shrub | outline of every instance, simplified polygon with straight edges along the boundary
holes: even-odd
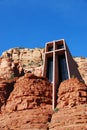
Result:
[[[59,110],[59,108],[56,108],[55,107],[54,112],[58,112]]]
[[[8,79],[9,79],[9,80],[14,78],[15,77],[13,72]]]

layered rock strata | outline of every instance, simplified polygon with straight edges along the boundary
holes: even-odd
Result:
[[[14,84],[16,81],[16,79],[10,80],[6,81],[8,80],[0,79],[0,110],[1,112],[1,107],[4,105],[6,105],[7,99],[8,99],[10,94],[13,90],[14,88]]]
[[[25,74],[22,78],[21,76],[16,82],[14,86],[14,90],[11,93],[8,99],[8,101],[5,108],[6,108],[6,111],[11,112],[11,111],[29,109],[37,108],[39,106],[43,106],[45,104],[50,104],[51,106],[52,102],[52,87],[50,83],[49,84],[48,80],[45,79],[40,77],[35,76],[32,74],[27,74],[29,73]]]
[[[86,130],[87,128],[87,86],[76,78],[73,78],[69,80],[67,80],[61,83],[58,90],[58,97],[57,106],[54,111],[54,115],[52,109],[52,86],[46,78],[40,77],[41,76],[42,76],[43,65],[44,53],[44,49],[32,49],[18,48],[14,48],[16,49],[11,49],[3,53],[2,57],[0,59],[0,116],[0,130],[53,130]],[[78,69],[82,77],[86,84],[87,84],[87,58],[79,57],[74,58],[78,66]],[[13,78],[17,76],[19,76],[17,78]],[[39,77],[38,77],[34,75],[38,75]]]
[[[0,109],[1,107],[0,114],[0,130],[50,130],[86,130],[87,128],[87,86],[76,78],[73,78],[69,80],[67,80],[61,83],[58,90],[58,98],[57,105],[53,112],[52,107],[52,86],[47,79],[46,79],[42,77],[38,77],[32,74],[27,73],[23,76],[19,78],[15,78],[11,80],[8,80],[0,79]]]
[[[52,115],[52,119],[51,122],[49,126],[49,130],[87,130],[87,104],[81,104],[76,106],[75,106],[71,108],[71,109],[67,107],[62,109],[59,109],[58,111],[54,111],[56,112]]]
[[[86,130],[87,128],[87,86],[81,82],[76,78],[72,78],[72,79],[64,81],[64,83],[63,81],[59,87],[58,96],[58,98],[57,107],[55,108],[54,113],[52,116],[51,122],[49,128],[51,130]]]
[[[60,84],[59,90],[58,93],[58,107],[61,108],[66,107],[64,106],[72,107],[80,104],[84,104],[87,103],[87,87],[84,83],[80,82],[77,78],[71,78],[70,80],[66,80]]]
[[[35,75],[40,76],[42,75],[42,69],[43,61],[44,53],[44,49],[37,48],[33,49],[23,48],[15,48],[11,49],[7,50],[9,51],[3,52],[2,57],[2,58],[6,59],[8,58],[12,60],[11,62],[13,63],[17,62],[15,63],[19,63],[19,66],[20,68],[21,66],[25,73],[28,72],[34,73]]]
[[[78,69],[86,85],[87,83],[87,58],[81,57],[77,57],[73,59],[76,61],[76,62],[78,66]]]
[[[0,78],[8,79],[12,79],[13,77],[20,76],[24,75],[24,70],[19,61],[14,61],[10,58],[4,58],[4,57],[0,59]]]
[[[33,49],[23,48],[19,48],[21,47],[17,48],[10,49],[4,52],[3,53],[0,59],[0,77],[5,78],[7,78],[12,77],[12,73],[14,75],[23,75],[23,73],[25,73],[29,72],[34,74],[38,76],[42,76],[43,72],[44,55],[44,49],[38,48]],[[78,68],[78,70],[80,73],[82,77],[82,78],[87,85],[87,58],[81,57],[75,57],[74,59],[77,64]],[[15,69],[13,68],[16,68],[16,71],[14,71]]]
[[[42,77],[38,77],[33,75],[34,74],[28,74],[28,73],[23,76],[19,78],[16,78],[15,83],[12,88],[13,88],[13,90],[9,92],[9,95],[7,99],[8,100],[4,99],[6,96],[7,95],[3,95],[3,98],[2,98],[4,102],[1,102],[1,106],[0,123],[0,130],[37,130],[48,130],[48,125],[51,119],[52,113],[52,87],[48,80]],[[4,87],[2,83],[1,87],[5,90],[2,91],[6,92],[7,89],[11,87],[9,86],[12,82],[12,80],[10,80],[8,86]],[[7,80],[6,85],[8,82]]]

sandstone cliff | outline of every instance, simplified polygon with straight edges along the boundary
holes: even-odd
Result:
[[[38,48],[33,49],[23,48],[12,48],[14,49],[10,49],[5,52],[4,51],[0,59],[0,77],[3,78],[11,78],[13,76],[17,76],[19,75],[20,76],[25,74],[23,73],[30,72],[38,76],[42,76],[44,55],[44,49]],[[87,85],[87,58],[79,57],[75,57],[74,59],[78,66],[78,69],[82,77],[82,78]]]
[[[16,49],[11,49],[3,53],[0,59],[0,130],[87,130],[87,77],[87,58],[78,57],[74,58],[78,66],[78,69],[82,77],[86,84],[83,83],[76,78],[72,78],[61,83],[59,87],[57,96],[58,100],[57,101],[57,105],[54,111],[52,109],[52,86],[49,82],[48,80],[43,77],[42,76],[43,65],[44,53],[44,49],[34,49],[14,48]]]
[[[77,57],[73,59],[76,61],[76,62],[78,66],[78,69],[82,77],[86,84],[87,84],[87,58],[81,57]]]
[[[31,74],[26,74],[25,76],[11,80],[7,80],[5,81],[1,79],[0,82],[0,105],[1,109],[0,120],[0,130],[47,130],[48,128],[48,123],[51,119],[52,113],[52,87],[48,80],[41,77],[37,77]]]
[[[5,52],[4,51],[1,57],[0,65],[0,69],[3,69],[3,73],[6,73],[4,74],[3,74],[5,78],[7,76],[8,78],[10,74],[8,75],[9,70],[12,74],[13,71],[13,74],[19,75],[18,74],[20,75],[21,71],[24,71],[24,73],[29,72],[31,72],[38,76],[41,76],[42,74],[43,56],[44,58],[44,49],[37,48],[33,49],[23,48],[14,48],[9,50]],[[13,68],[17,68],[16,69],[17,70],[17,74],[16,73],[16,72],[14,72]],[[2,76],[2,72],[1,74],[0,72],[0,76]]]
[[[51,122],[49,128],[51,130],[86,130],[87,128],[87,86],[83,83],[79,81],[78,80],[77,78],[73,78],[69,80],[67,80],[65,81],[60,84],[58,94],[58,99],[57,106],[55,110],[55,112],[52,116]]]
[[[0,109],[1,107],[0,114],[0,130],[86,130],[87,128],[87,86],[76,78],[74,78],[65,81],[60,84],[58,94],[58,100],[57,105],[53,112],[52,107],[52,87],[48,80],[42,77],[38,77],[33,75],[34,74],[25,74],[25,75],[19,78],[15,78],[11,80],[6,80],[0,79]]]

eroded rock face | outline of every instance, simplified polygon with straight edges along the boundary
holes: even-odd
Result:
[[[49,130],[86,130],[87,128],[87,86],[81,82],[76,78],[72,78],[72,79],[64,81],[64,83],[63,81],[59,87],[58,98],[57,106],[54,111],[54,114],[52,116],[51,122],[49,126]]]
[[[42,76],[43,72],[43,68],[44,56],[44,49],[37,48],[33,49],[23,48],[12,48],[14,49],[10,49],[3,53],[0,62],[1,66],[0,64],[0,70],[2,70],[4,71],[0,71],[0,77],[5,77],[9,78],[11,75],[11,73],[20,73],[18,74],[21,75],[21,72],[23,76],[23,71],[25,73],[29,72],[34,74],[38,76]],[[84,80],[85,84],[87,84],[87,58],[77,57],[74,58],[74,59],[78,66],[78,71],[79,71],[81,75],[83,80]],[[16,70],[16,72],[13,72],[13,67],[13,66],[17,66],[15,67],[14,68],[18,68]]]
[[[3,86],[4,82],[5,81],[1,82],[1,86],[4,90],[6,93],[9,92],[9,94],[8,98],[7,99],[3,99],[6,97],[5,95],[3,96],[4,98],[1,98],[4,100],[1,102],[1,106],[0,123],[0,130],[12,130],[10,129],[17,130],[48,130],[48,125],[51,119],[52,113],[52,87],[48,80],[42,77],[38,77],[32,74],[28,74],[28,73],[23,76],[19,78],[16,78],[13,90],[12,91],[6,91],[10,86],[12,82],[10,79],[9,84],[8,86],[5,85],[9,82],[6,82],[4,86]],[[1,95],[2,97],[2,94]]]
[[[85,84],[87,84],[87,58],[81,57],[77,57],[73,59],[76,61],[76,62],[78,66],[78,69],[81,75],[83,80],[84,80]]]
[[[62,109],[59,109],[56,113],[56,110],[52,116],[51,122],[49,126],[49,130],[86,130],[87,128],[87,104],[81,104],[79,105],[78,105],[74,107],[70,108],[66,107]]]
[[[0,110],[1,112],[1,107],[4,105],[6,105],[7,99],[8,99],[11,92],[13,91],[14,87],[15,79],[13,80],[8,80],[0,79]]]
[[[6,58],[2,57],[4,58],[0,58],[0,78],[9,79],[14,78],[12,77],[20,76],[24,75],[24,70],[19,61],[14,61],[10,58]]]
[[[48,130],[49,126],[48,127],[49,123],[49,122],[51,118],[52,113],[51,106],[49,105],[45,105],[47,106],[40,107],[33,109],[28,109],[20,111],[15,111],[11,113],[2,114],[0,117],[0,130]]]
[[[59,90],[58,93],[58,98],[59,96],[58,101],[58,107],[60,108],[67,107],[65,106],[71,107],[81,104],[87,103],[87,87],[84,83],[80,82],[77,78],[71,78],[70,80],[66,80],[60,84]]]
[[[52,87],[50,83],[49,84],[48,80],[45,79],[40,77],[35,76],[32,74],[25,74],[25,76],[19,78],[16,82],[14,86],[14,89],[10,95],[8,99],[8,101],[6,105],[6,111],[11,112],[11,111],[20,110],[30,109],[37,108],[39,106],[43,106],[45,104],[50,104],[51,106],[52,102]]]
[[[59,87],[58,96],[57,106],[54,111],[53,113],[52,108],[52,87],[48,80],[42,77],[38,77],[32,74],[27,73],[23,76],[19,78],[16,78],[12,80],[6,80],[8,81],[1,79],[0,82],[0,103],[1,107],[0,120],[0,129],[3,130],[30,130],[66,130],[64,129],[73,130],[86,130],[87,128],[87,87],[84,83],[80,82],[77,78],[73,78],[69,80],[67,80],[61,83]]]
[[[53,115],[52,106],[52,86],[46,78],[40,77],[41,76],[42,76],[43,63],[44,49],[34,49],[14,48],[16,49],[11,49],[4,53],[0,59],[0,113],[0,130],[53,130],[86,130],[87,128],[87,87],[84,83],[80,82],[77,78],[73,78],[69,80],[67,80],[61,83],[59,87],[58,94],[57,108],[54,110],[54,114]],[[82,77],[86,84],[87,84],[87,58],[83,58],[79,57],[81,58],[74,58],[78,65],[78,69]],[[18,78],[13,79],[15,78],[13,77],[18,76]],[[38,77],[34,75],[38,75],[39,77]]]
[[[43,64],[44,50],[44,49],[37,48],[33,49],[23,48],[14,48],[12,49],[11,49],[7,51],[2,54],[2,58],[8,59],[7,58],[13,59],[12,60],[12,62],[19,62],[19,66],[21,66],[24,70],[25,74],[27,72],[35,73],[34,74],[38,76],[38,73],[41,74],[39,76],[43,74],[42,73],[41,67]],[[36,73],[36,67],[40,72]]]

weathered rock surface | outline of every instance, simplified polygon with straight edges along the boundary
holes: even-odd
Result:
[[[16,76],[20,76],[24,75],[24,70],[19,61],[14,61],[10,58],[6,58],[2,57],[4,58],[0,58],[0,78],[9,79],[10,79]]]
[[[49,128],[51,130],[86,130],[87,128],[87,86],[81,82],[76,78],[71,78],[73,79],[67,80],[61,83],[60,88],[59,86],[58,99],[57,108],[55,108],[54,113],[52,116],[51,122]]]
[[[80,82],[77,78],[71,78],[70,80],[66,80],[60,84],[59,90],[58,93],[58,107],[61,108],[65,107],[66,106],[71,107],[81,104],[87,103],[87,87],[84,83]]]
[[[8,101],[5,108],[7,112],[8,111],[9,112],[17,110],[21,110],[30,109],[37,108],[39,106],[43,106],[45,104],[50,104],[51,106],[52,102],[52,87],[50,83],[49,84],[48,80],[45,79],[40,77],[35,76],[32,74],[25,74],[25,76],[19,78],[16,82],[14,86],[14,89],[11,93],[8,99]]]
[[[7,99],[8,99],[11,92],[13,91],[14,87],[15,79],[13,80],[8,80],[0,79],[0,110],[1,112],[1,107],[4,105],[6,105]]]
[[[87,86],[76,78],[74,78],[65,81],[60,84],[58,92],[58,98],[57,105],[53,114],[52,107],[52,86],[47,79],[46,79],[40,76],[42,76],[43,65],[44,49],[34,49],[14,48],[16,49],[11,49],[3,53],[2,57],[0,59],[0,130],[87,130]],[[86,84],[87,84],[87,58],[78,57],[74,58],[74,59],[78,65],[78,69],[82,77]],[[40,77],[38,77],[34,75],[38,75]],[[15,78],[13,78],[17,76],[19,77]]]
[[[23,48],[12,48],[14,49],[10,49],[5,52],[3,52],[2,57],[0,61],[0,70],[3,70],[1,71],[0,72],[0,77],[8,78],[12,76],[10,75],[16,73],[15,75],[20,75],[22,74],[23,76],[23,72],[26,73],[26,72],[30,72],[38,76],[42,76],[43,72],[43,67],[44,53],[44,49],[37,48],[33,49]],[[74,59],[76,62],[78,66],[78,69],[82,77],[82,78],[85,82],[87,85],[87,58],[79,57],[75,57]],[[16,68],[16,72],[13,71],[13,68]]]
[[[81,57],[77,57],[73,59],[76,61],[76,62],[78,66],[78,69],[86,85],[87,83],[87,58]]]
[[[0,130],[50,130],[86,130],[87,128],[87,87],[84,83],[80,82],[77,78],[73,78],[65,81],[60,84],[58,94],[58,99],[57,106],[54,111],[53,113],[52,108],[52,87],[48,80],[42,77],[38,77],[32,74],[26,74],[20,78],[16,78],[12,80],[5,80],[1,79],[0,82],[0,105],[1,109],[0,118]]]
[[[1,83],[1,88],[5,89],[2,91],[10,93],[9,94],[9,95],[6,99],[6,94],[3,95],[3,101],[1,102],[1,106],[0,123],[0,130],[37,130],[47,130],[48,128],[48,123],[51,119],[52,113],[52,87],[48,80],[43,78],[44,77],[39,77],[35,76],[32,74],[25,74],[24,76],[20,77],[20,78],[15,80],[16,84],[15,82],[14,87],[12,87],[13,90],[9,92],[9,91],[6,90],[9,89],[11,84],[12,84],[12,79],[10,82],[9,80],[9,85],[6,84],[8,83],[7,81],[3,87],[4,81],[3,81],[2,85]]]
[[[1,114],[0,117],[0,130],[48,130],[48,125],[51,118],[52,113],[51,106],[52,105],[44,105],[46,106],[39,107],[32,109],[28,109],[20,111],[14,111],[11,113]]]
[[[6,60],[9,59],[7,58],[11,59],[11,62],[8,62],[8,64],[13,64],[11,63],[15,64],[13,63],[19,63],[17,68],[19,68],[19,67],[24,70],[25,74],[27,72],[31,72],[38,76],[38,75],[41,76],[42,74],[42,70],[43,60],[44,54],[43,56],[44,52],[44,49],[37,48],[33,49],[23,48],[15,48],[11,49],[5,52],[3,52],[2,57],[3,58]],[[3,64],[4,64],[2,61],[0,62]],[[4,65],[3,68],[5,68]],[[3,70],[6,71],[6,70],[7,69]],[[38,69],[39,71],[39,72],[37,71]]]
[[[60,109],[52,115],[52,119],[49,127],[49,130],[87,130],[87,104],[82,104],[75,106],[71,108],[65,107],[67,108]]]

